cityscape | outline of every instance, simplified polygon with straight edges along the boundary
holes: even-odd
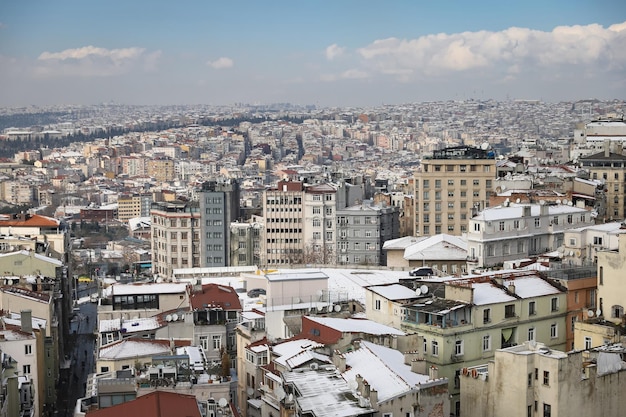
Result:
[[[192,416],[197,417],[488,417],[621,416],[626,405],[626,237],[626,77],[626,9],[612,1],[515,5],[483,1],[470,10],[450,10],[450,5],[400,1],[385,5],[347,0],[336,5],[238,2],[214,4],[193,1],[185,8],[156,0],[151,6],[114,0],[110,4],[68,3],[0,6],[0,244],[0,417]]]

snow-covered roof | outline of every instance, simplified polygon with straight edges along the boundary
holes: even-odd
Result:
[[[472,284],[472,288],[474,289],[473,298],[474,305],[483,305],[507,302],[516,300],[516,298],[506,293],[506,291],[490,282],[477,282]]]
[[[343,373],[344,379],[349,382],[356,379],[356,375],[361,375],[378,393],[378,399],[379,403],[406,392],[412,389],[417,385],[430,380],[429,376],[412,372],[410,365],[404,364],[404,356],[400,351],[365,341],[360,341],[360,348],[353,351],[344,353],[346,364],[351,368]]]
[[[326,317],[307,316],[307,318],[310,320],[343,333],[364,333],[372,335],[405,335],[405,333],[392,327],[381,324],[370,320],[356,319],[349,319]]]
[[[62,266],[63,262],[57,259],[53,258],[26,250],[17,250],[19,251],[4,253],[0,253],[0,257],[8,257],[20,255],[23,256],[32,256],[36,259],[46,262],[50,263],[56,266]]]
[[[158,317],[146,317],[148,318],[120,319],[107,319],[99,320],[99,333],[117,331],[122,329],[126,329],[125,332],[130,333],[152,330],[161,327],[157,318]]]
[[[540,204],[524,204],[510,203],[509,207],[501,206],[497,206],[485,209],[472,218],[474,220],[493,221],[511,219],[519,219],[523,217],[523,213],[524,207],[531,206],[531,216],[540,216]],[[588,212],[585,209],[567,205],[548,205],[548,215],[550,216],[560,214],[571,214]]]
[[[278,363],[287,366],[287,361],[292,358],[306,351],[317,348],[324,348],[323,344],[307,339],[296,339],[287,341],[274,345],[272,349],[273,354],[279,356],[274,360]]]
[[[126,339],[113,343],[99,349],[98,359],[107,360],[114,360],[156,355],[167,355],[171,354],[169,344],[163,343],[160,341],[137,339]]]
[[[546,281],[537,276],[528,276],[524,277],[517,277],[513,279],[503,281],[504,285],[507,286],[514,283],[515,289],[515,294],[523,298],[531,298],[535,297],[561,293],[561,291]]]
[[[428,239],[428,236],[422,236],[418,237],[410,236],[406,236],[400,238],[388,240],[384,242],[383,246],[383,250],[403,250],[416,243],[423,240]]]
[[[374,286],[368,287],[369,290],[389,300],[400,300],[416,298],[416,292],[403,285],[399,284],[390,284],[392,285]]]
[[[288,281],[311,280],[315,279],[322,280],[327,280],[328,276],[319,270],[313,269],[297,269],[293,270],[280,270],[275,272],[269,273],[265,275],[268,281],[272,282],[281,281]]]
[[[421,260],[425,259],[430,260],[465,260],[467,256],[467,242],[463,239],[459,237],[446,234],[438,234],[419,241],[405,249],[404,258],[408,260]]]

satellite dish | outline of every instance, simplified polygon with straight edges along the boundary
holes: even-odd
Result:
[[[315,370],[319,369],[319,365],[315,362],[310,364],[310,368],[311,370]]]
[[[173,322],[174,321],[178,321],[178,314],[174,313],[171,318]]]
[[[183,320],[184,320],[185,316],[184,314],[181,314],[180,319]]]
[[[561,200],[559,199],[558,199],[555,201],[557,205],[561,204]]]
[[[254,394],[254,389],[250,387],[249,387],[246,392],[249,398],[250,397]]]
[[[275,394],[277,398],[281,401],[285,398],[286,394],[284,390],[281,386],[278,386],[275,390]]]
[[[218,402],[219,407],[225,408],[228,404],[228,401],[224,398],[220,398]]]
[[[297,297],[295,297],[293,301],[294,301],[294,304],[299,304],[301,301],[301,299]]]
[[[162,283],[163,281],[164,280],[160,277],[159,276],[156,280],[156,283]]]
[[[593,317],[594,315],[594,311],[591,309],[587,311],[588,318],[589,317]]]
[[[518,198],[517,200],[516,198],[516,203],[519,204],[521,200]]]
[[[338,304],[334,306],[335,313],[336,312],[342,311],[341,310],[341,305]]]
[[[166,319],[167,322],[171,322],[172,320],[172,316],[168,314],[165,319]]]
[[[358,388],[358,382],[355,380],[350,380],[348,383],[348,387],[352,390],[354,391],[355,390]]]
[[[567,205],[570,206],[574,205],[573,204],[572,201],[568,201]]]
[[[318,312],[321,312],[323,310],[323,306],[319,305],[316,307],[316,308]]]
[[[597,309],[596,311],[596,315],[599,316],[601,316],[602,312],[600,309]]]
[[[415,294],[418,296],[422,295],[420,294],[422,293],[420,288],[418,288],[415,290]]]
[[[429,290],[429,289],[426,285],[422,285],[420,288],[420,289],[423,294],[427,294]]]
[[[485,142],[481,144],[481,149],[483,150],[487,150],[489,147],[489,143],[487,142]]]
[[[542,207],[543,206],[546,204],[545,200],[540,200],[539,203]]]

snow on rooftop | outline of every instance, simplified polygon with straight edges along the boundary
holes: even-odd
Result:
[[[540,209],[541,205],[537,204],[522,204],[510,203],[509,207],[501,206],[497,206],[485,209],[472,218],[475,220],[492,221],[510,219],[518,219],[523,217],[523,213],[524,207],[531,206],[531,216],[535,217],[540,216]],[[588,212],[585,209],[567,205],[548,205],[548,215],[579,213]]]
[[[112,295],[126,295],[149,294],[168,294],[185,293],[187,285],[186,283],[150,283],[148,284],[116,284],[112,286]]]
[[[526,277],[520,277],[510,280],[503,280],[504,286],[509,286],[509,284],[514,284],[515,288],[515,294],[523,298],[529,298],[554,294],[561,294],[560,290],[539,277],[535,276],[528,276]]]
[[[148,340],[135,340],[128,339],[100,348],[98,358],[99,359],[123,359],[143,356],[162,355],[167,355],[171,354],[170,348],[162,343]]]
[[[160,327],[157,317],[149,317],[145,318],[136,318],[127,320],[113,319],[99,320],[99,332],[107,332],[118,331],[122,329],[126,329],[125,332],[128,333],[138,332],[156,329]]]
[[[369,290],[389,300],[399,300],[415,298],[417,297],[415,291],[410,289],[404,285],[398,284],[390,284],[392,285],[376,286],[368,287]]]
[[[365,303],[366,299],[366,286],[387,284],[392,283],[398,283],[401,278],[406,278],[408,272],[404,271],[393,271],[385,269],[341,269],[323,268],[322,270],[328,277],[328,289],[331,302],[336,301],[340,301],[341,297],[345,298],[347,296],[352,299]]]
[[[331,328],[343,333],[364,333],[372,335],[405,335],[405,333],[392,327],[381,324],[370,320],[354,319],[349,319],[326,317],[307,316],[307,318],[310,320]]]
[[[410,365],[404,364],[404,356],[400,351],[361,340],[360,348],[351,352],[345,352],[346,364],[351,368],[343,373],[344,379],[348,381],[355,380],[357,375],[361,375],[370,384],[372,388],[378,391],[378,399],[380,403],[387,400],[410,390],[418,384],[426,382],[430,380],[429,376],[412,372]]]
[[[515,301],[516,298],[506,293],[505,290],[496,286],[490,282],[478,282],[476,283],[472,283],[472,288],[474,289],[473,298],[473,303],[476,305],[484,305],[511,301]]]
[[[287,360],[301,353],[311,349],[320,348],[324,347],[323,344],[307,339],[297,339],[280,343],[272,347],[272,352],[279,357],[274,360],[279,363],[285,365],[287,364]]]

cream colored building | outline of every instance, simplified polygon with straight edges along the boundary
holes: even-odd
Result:
[[[626,344],[626,322],[619,325],[599,318],[596,318],[585,321],[574,322],[574,350],[586,350],[609,344],[620,343]]]
[[[580,159],[581,167],[589,171],[591,179],[602,181],[604,185],[606,201],[606,208],[599,211],[599,217],[606,221],[625,219],[626,215],[625,211],[626,203],[625,199],[626,193],[625,185],[626,177],[626,155],[623,155],[621,149],[619,153],[609,152],[609,147],[605,146],[604,152],[597,153]]]
[[[626,239],[624,235],[620,235],[618,249],[611,251],[598,251],[598,297],[601,314],[605,319],[619,324],[624,319],[626,303]]]
[[[366,288],[366,318],[379,323],[383,323],[396,329],[400,329],[406,314],[406,307],[415,303],[420,296],[413,290],[401,284],[390,284],[388,285],[382,285],[370,286]]]
[[[407,306],[402,328],[406,332],[415,332],[423,337],[423,346],[419,351],[425,362],[426,367],[434,366],[438,368],[440,376],[448,378],[451,383],[449,389],[452,396],[452,412],[458,415],[460,409],[459,394],[459,380],[462,368],[479,365],[492,358],[497,349],[514,346],[528,340],[541,341],[554,348],[565,349],[566,337],[565,327],[567,311],[565,290],[556,286],[533,271],[517,272],[510,271],[499,273],[490,273],[463,279],[452,280],[444,284],[445,298],[433,297],[424,297],[411,306]],[[429,287],[428,294],[441,293],[440,284],[430,279],[422,281]]]
[[[434,152],[431,159],[423,159],[421,167],[415,174],[415,225],[414,229],[417,236],[422,235],[426,236],[443,233],[459,235],[468,231],[468,220],[473,207],[484,207],[488,205],[496,174],[496,162],[493,152],[471,147],[461,146],[449,148]]]
[[[487,364],[465,370],[461,379],[461,417],[523,417],[534,416],[555,417],[588,416],[619,417],[623,415],[623,411],[626,406],[626,398],[623,394],[626,390],[626,364],[624,360],[626,353],[622,345],[615,345],[593,350],[565,352],[554,350],[540,343],[526,342],[520,345],[496,351],[494,359]]]

